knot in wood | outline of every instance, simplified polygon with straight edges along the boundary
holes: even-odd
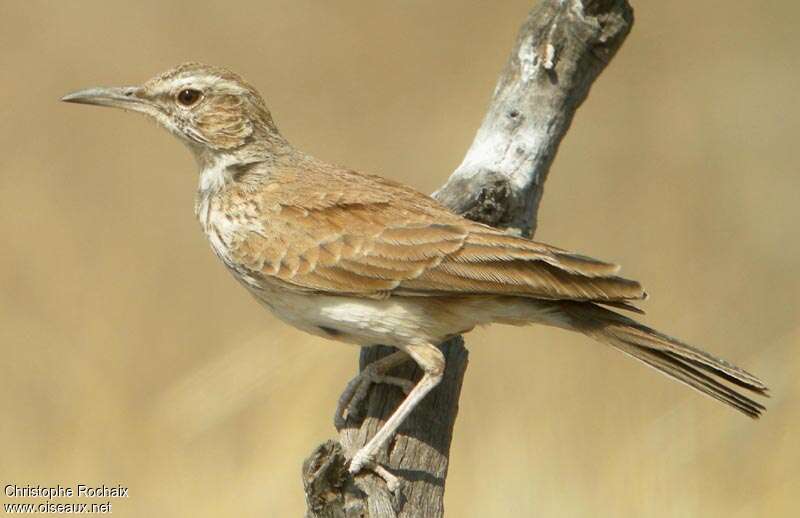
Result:
[[[471,205],[462,215],[466,218],[495,227],[508,225],[511,221],[511,208],[513,191],[506,177],[498,172],[490,171],[486,175],[490,178],[484,181]]]
[[[344,487],[347,482],[348,473],[346,466],[346,460],[340,443],[330,440],[318,446],[302,465],[302,476],[306,496],[308,513],[307,518],[345,516],[337,512],[344,508]]]

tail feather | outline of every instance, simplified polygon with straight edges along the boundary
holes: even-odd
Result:
[[[763,405],[725,385],[694,368],[665,353],[636,346],[624,342],[612,343],[616,348],[655,369],[711,397],[729,405],[752,418],[758,418],[765,409]]]
[[[713,398],[723,402],[753,418],[758,418],[765,409],[763,405],[724,383],[724,381],[766,397],[768,388],[762,381],[755,376],[723,360],[659,332],[617,313],[590,303],[563,303],[562,307],[575,329],[612,346],[657,370]]]

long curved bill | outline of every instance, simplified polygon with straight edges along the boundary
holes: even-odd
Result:
[[[148,111],[149,103],[140,96],[141,90],[139,87],[96,87],[76,91],[68,94],[61,98],[61,101],[74,103],[112,107],[135,111],[144,112]]]

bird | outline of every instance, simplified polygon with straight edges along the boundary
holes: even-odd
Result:
[[[385,344],[397,350],[363,369],[347,386],[337,405],[335,424],[341,429],[347,415],[353,414],[373,383],[391,383],[405,392],[405,398],[372,438],[350,457],[348,469],[354,475],[365,469],[378,473],[396,488],[398,480],[374,459],[414,408],[441,381],[446,362],[437,344],[479,326],[495,323],[516,325],[541,324],[577,332],[613,347],[676,380],[755,419],[766,409],[744,391],[767,397],[769,388],[759,378],[728,362],[642,324],[622,312],[642,313],[635,303],[647,297],[640,283],[620,276],[618,265],[535,241],[458,216],[431,197],[401,183],[325,162],[297,149],[280,133],[261,95],[249,82],[225,68],[193,62],[176,66],[137,86],[87,88],[65,95],[61,101],[118,108],[146,115],[168,130],[186,145],[198,163],[199,182],[194,211],[213,251],[244,288],[279,319],[308,333],[360,346]],[[394,366],[413,360],[424,374],[417,383],[389,375]]]

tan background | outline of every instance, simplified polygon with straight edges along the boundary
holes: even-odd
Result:
[[[228,66],[258,85],[289,140],[318,156],[434,190],[463,157],[530,1],[357,2],[287,1],[210,2],[4,1],[0,18],[0,218],[3,238],[0,259],[0,482],[22,484],[124,484],[132,497],[114,504],[114,516],[301,516],[300,462],[317,443],[331,436],[334,401],[356,366],[357,350],[295,332],[263,312],[214,259],[192,215],[196,169],[187,151],[145,119],[120,112],[58,103],[60,95],[82,86],[137,83],[189,58]],[[651,294],[646,322],[731,359],[767,379],[773,391],[766,417],[755,423],[587,339],[553,330],[494,327],[470,335],[471,358],[453,448],[446,503],[450,517],[516,516],[789,517],[800,511],[800,380],[798,149],[800,117],[797,27],[800,11],[797,2],[636,2],[636,29],[581,109],[555,163],[541,211],[539,239],[622,263],[626,274],[642,280]]]

